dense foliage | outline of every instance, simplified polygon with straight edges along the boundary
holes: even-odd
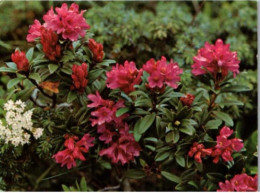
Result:
[[[237,191],[256,190],[257,172],[256,79],[256,2],[237,2],[79,2],[79,7],[75,4],[66,5],[59,2],[26,2],[19,4],[8,2],[1,3],[0,23],[5,21],[10,11],[18,14],[10,23],[0,30],[2,56],[0,100],[1,109],[0,138],[0,190],[59,190],[70,191],[123,190],[156,191],[191,190],[204,191],[228,190]],[[49,9],[54,4],[56,8]],[[38,20],[34,20],[35,13]],[[86,12],[81,10],[88,8]]]

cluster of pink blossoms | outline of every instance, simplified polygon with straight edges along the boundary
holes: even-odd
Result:
[[[225,126],[220,130],[220,134],[221,135],[217,136],[217,144],[212,148],[205,149],[203,144],[198,144],[197,142],[193,143],[193,145],[190,150],[188,154],[189,158],[194,156],[195,160],[199,163],[203,163],[202,162],[201,158],[208,156],[206,155],[213,157],[213,163],[217,164],[219,161],[220,156],[224,162],[233,161],[232,154],[235,151],[240,151],[243,147],[244,145],[242,140],[237,138],[229,139],[227,138],[234,132],[229,127]]]
[[[72,68],[72,73],[71,77],[73,81],[73,85],[71,86],[71,90],[72,90],[76,89],[79,93],[83,93],[85,88],[86,88],[88,81],[86,78],[86,77],[88,74],[87,68],[87,64],[86,63],[82,63],[82,65],[78,65],[74,64]]]
[[[87,106],[96,110],[91,113],[91,115],[96,118],[89,119],[91,120],[93,126],[97,125],[97,131],[100,135],[99,140],[104,142],[105,144],[109,145],[109,147],[100,151],[99,153],[100,157],[105,155],[112,160],[113,163],[121,162],[121,164],[129,163],[127,162],[134,160],[134,157],[139,156],[141,149],[139,145],[135,140],[133,134],[130,134],[128,125],[122,120],[128,116],[127,113],[116,118],[116,112],[119,108],[124,107],[123,101],[119,101],[115,104],[113,101],[107,100],[102,99],[99,93],[96,91],[96,95],[92,94],[88,95],[88,98],[93,102]]]
[[[111,71],[110,71],[106,73],[107,77],[107,81],[106,81],[108,89],[109,88],[114,89],[119,88],[127,94],[135,90],[134,85],[138,85],[141,81],[141,78],[143,71],[142,69],[138,70],[136,67],[135,63],[131,61],[130,62],[126,61],[125,60],[124,65],[116,64],[116,66],[113,66]]]
[[[68,169],[72,169],[71,168],[76,166],[76,162],[75,159],[80,159],[78,160],[84,161],[86,160],[83,154],[83,153],[87,153],[89,150],[89,148],[94,146],[93,142],[95,138],[90,136],[89,134],[86,134],[79,140],[77,136],[74,136],[66,135],[63,137],[67,140],[65,140],[64,145],[66,148],[67,149],[58,152],[52,157],[55,158],[55,159],[57,163],[61,163],[61,167],[64,167],[62,166],[66,165]]]
[[[148,60],[144,66],[143,64],[143,70],[144,70],[149,73],[148,83],[148,87],[151,89],[162,91],[165,87],[167,85],[173,88],[177,88],[178,86],[177,82],[181,80],[179,75],[183,72],[183,70],[179,68],[178,64],[173,62],[173,60],[172,59],[168,65],[167,63],[167,59],[163,56],[162,55],[161,60],[156,61],[153,59]]]
[[[237,138],[229,139],[228,138],[234,132],[229,127],[225,126],[220,130],[220,134],[221,135],[217,136],[217,143],[215,147],[213,148],[211,156],[214,157],[213,162],[218,164],[220,156],[225,162],[229,161],[233,161],[232,154],[235,151],[240,151],[243,147],[244,145],[242,140]]]
[[[65,3],[63,3],[61,7],[62,8],[55,8],[57,14],[54,13],[53,7],[43,16],[43,20],[46,22],[42,25],[38,20],[35,20],[33,25],[30,26],[29,33],[27,36],[27,40],[28,42],[32,42],[37,38],[41,36],[41,28],[43,27],[49,30],[51,30],[57,33],[57,34],[61,34],[63,39],[68,39],[72,41],[74,41],[78,40],[79,36],[84,37],[86,32],[84,31],[90,28],[85,19],[83,16],[84,11],[83,9],[80,13],[79,11],[79,7],[76,3],[72,3],[70,7]]]
[[[236,192],[251,191],[257,191],[258,183],[258,176],[256,175],[253,177],[249,176],[246,174],[237,174],[239,175],[235,175],[230,181],[226,180],[225,183],[221,182],[219,182],[219,186],[221,188],[216,191],[220,192],[230,192],[238,191]]]
[[[231,52],[229,48],[230,44],[224,44],[222,40],[221,39],[217,39],[216,43],[212,45],[207,42],[205,43],[204,47],[198,50],[198,55],[193,57],[194,63],[192,66],[192,73],[195,75],[201,75],[210,72],[217,81],[217,74],[221,72],[221,80],[227,76],[229,71],[233,72],[234,78],[239,72],[239,64],[240,62],[237,57],[237,53],[235,52]]]

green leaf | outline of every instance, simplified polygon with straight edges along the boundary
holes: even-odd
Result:
[[[176,157],[176,161],[180,166],[185,167],[185,158],[182,156],[176,156],[175,159]]]
[[[33,56],[34,50],[34,48],[31,48],[27,51],[26,55],[26,59],[27,57],[28,61],[31,61]]]
[[[99,77],[103,74],[101,73],[104,73],[104,69],[93,69],[95,70],[91,70],[88,75],[88,80],[89,78],[90,83],[94,81]]]
[[[156,148],[153,146],[149,145],[145,145],[145,147],[152,151],[155,151]]]
[[[30,78],[34,80],[39,83],[40,81],[41,83],[41,78],[39,74],[37,73],[32,73],[29,75],[29,79]]]
[[[150,127],[153,123],[156,115],[157,114],[153,113],[149,115],[146,115],[143,119],[142,117],[141,122],[138,128],[138,133],[141,134],[145,133],[146,132],[149,127],[150,129]]]
[[[226,113],[221,112],[217,111],[213,111],[213,112],[216,116],[218,118],[222,120],[226,123],[227,126],[231,126],[231,128],[234,124],[232,118]]]
[[[231,85],[233,86],[226,87],[221,90],[221,92],[244,92],[252,90],[248,87],[244,85]]]
[[[145,140],[143,141],[147,141],[157,143],[158,141],[158,139],[154,137],[148,137],[143,139]]]
[[[244,104],[244,103],[240,101],[236,101],[232,100],[233,101],[225,101],[218,103],[217,104],[221,106],[233,106],[231,105],[243,106]]]
[[[70,91],[67,97],[67,103],[72,103],[77,97],[76,93],[72,91]]]
[[[134,136],[136,142],[137,140],[137,143],[140,139],[142,135],[139,133],[138,129],[141,123],[141,119],[140,119],[135,123],[134,130]]]
[[[181,182],[181,178],[171,173],[164,171],[161,172],[162,176],[163,176],[167,179],[171,181],[176,183],[180,183]]]
[[[169,157],[170,153],[171,152],[165,151],[167,152],[163,151],[165,152],[159,152],[155,157],[155,161],[162,161]]]
[[[125,177],[135,179],[141,179],[145,177],[146,176],[144,171],[135,169],[130,169],[126,171],[125,176]]]
[[[71,75],[72,73],[72,69],[66,68],[61,68],[61,71],[66,74]]]
[[[119,117],[124,114],[130,110],[128,107],[126,107],[118,109],[116,113],[116,117]]]
[[[68,192],[70,192],[70,190],[66,185],[62,184],[62,187],[63,191]]]
[[[80,183],[80,191],[88,191],[88,190],[85,178],[83,177],[82,176]]]
[[[222,120],[218,119],[214,119],[216,120],[212,120],[208,121],[206,125],[205,126],[206,129],[218,129],[218,127],[222,124]]]
[[[7,72],[12,73],[16,73],[16,70],[11,68],[4,67],[0,67],[0,72]]]
[[[187,125],[186,126],[179,129],[181,132],[189,135],[193,135],[195,132],[195,130],[193,126]]]
[[[111,169],[111,164],[109,162],[102,160],[98,162],[100,163],[100,165],[106,169]]]
[[[209,179],[217,181],[221,180],[225,179],[224,178],[223,174],[219,173],[210,172],[212,173],[208,173],[206,174]]]
[[[173,143],[174,139],[174,132],[172,131],[168,133],[167,133],[165,137],[166,142],[169,143]]]
[[[110,66],[108,65],[113,64],[117,62],[115,60],[107,59],[108,60],[104,60],[101,62],[96,64],[99,66]]]
[[[198,190],[199,188],[199,186],[193,181],[189,181],[188,184],[192,186]]]
[[[121,96],[131,103],[132,102],[133,102],[131,98],[127,95],[125,93],[121,92]]]
[[[16,70],[17,70],[17,65],[13,62],[6,62],[6,65],[10,68]]]
[[[49,64],[48,67],[50,73],[52,74],[57,70],[59,66],[56,64]]]
[[[9,89],[13,87],[26,78],[22,77],[19,77],[19,78],[12,79],[8,82],[7,87]]]

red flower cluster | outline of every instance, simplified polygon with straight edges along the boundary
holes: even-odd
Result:
[[[229,127],[225,126],[220,130],[220,134],[221,135],[217,136],[217,144],[212,148],[205,149],[203,144],[199,144],[195,141],[188,154],[189,157],[193,157],[194,154],[195,156],[194,155],[195,160],[199,163],[203,163],[202,162],[201,158],[208,156],[206,155],[214,157],[213,162],[214,163],[218,163],[220,156],[225,162],[233,160],[232,155],[233,151],[240,151],[243,147],[244,146],[242,140],[237,138],[230,139],[226,139],[234,132]]]
[[[185,105],[190,107],[192,104],[194,100],[195,96],[191,94],[187,93],[189,94],[186,94],[186,96],[180,98],[181,102]]]
[[[198,55],[193,57],[194,63],[192,66],[192,73],[195,75],[200,75],[205,74],[209,71],[214,77],[216,81],[217,73],[221,73],[223,78],[227,76],[229,71],[233,72],[234,78],[239,72],[239,64],[240,62],[237,57],[237,53],[235,52],[231,52],[229,48],[229,44],[224,44],[222,40],[218,39],[215,44],[216,45],[209,44],[207,41],[204,46],[204,48],[199,49],[198,54]]]
[[[116,64],[116,66],[113,66],[111,71],[110,71],[106,73],[107,77],[107,87],[113,89],[119,88],[127,94],[135,90],[134,85],[136,85],[140,83],[141,82],[141,78],[143,71],[142,69],[138,70],[136,67],[135,63],[131,61],[132,62],[125,61],[124,65],[123,65]]]
[[[95,42],[95,40],[93,39],[89,39],[88,46],[92,53],[93,54],[93,58],[95,62],[100,62],[102,61],[104,56],[103,45],[100,43]]]
[[[15,51],[16,52],[12,53],[11,58],[13,62],[17,65],[17,69],[20,71],[28,71],[29,69],[29,62],[27,58],[26,59],[26,55],[25,52],[22,51],[21,53],[19,50],[15,50]]]
[[[106,144],[111,146],[100,151],[99,155],[102,156],[106,155],[107,157],[111,159],[113,163],[118,163],[119,161],[123,164],[127,163],[133,160],[135,156],[139,156],[140,148],[139,144],[134,140],[133,134],[129,134],[129,128],[127,124],[123,122],[123,119],[127,117],[127,114],[121,115],[120,117],[116,117],[116,112],[119,108],[124,107],[123,101],[119,101],[115,104],[113,101],[107,100],[102,99],[99,93],[96,91],[96,95],[92,94],[88,95],[88,98],[93,102],[87,106],[91,108],[95,108],[97,109],[90,114],[97,119],[90,119],[92,122],[92,126],[97,125],[97,131],[100,135],[99,140],[104,142]]]
[[[66,148],[65,150],[57,152],[57,154],[53,155],[57,163],[61,163],[61,167],[64,167],[62,166],[67,165],[67,168],[70,169],[76,166],[76,162],[75,159],[81,159],[79,160],[84,161],[86,160],[83,154],[81,153],[87,153],[89,150],[89,148],[94,146],[93,142],[95,138],[90,136],[89,134],[85,134],[79,141],[77,136],[73,136],[65,135],[65,139],[64,145]]]
[[[89,29],[90,27],[83,16],[84,11],[79,12],[79,7],[76,3],[72,3],[70,7],[65,3],[63,3],[61,7],[62,8],[55,8],[57,14],[54,13],[53,6],[43,17],[43,18],[45,22],[43,25],[46,29],[50,29],[58,34],[62,34],[63,39],[68,39],[72,41],[74,41],[78,40],[79,36],[84,37],[85,35],[85,30]],[[41,37],[41,25],[39,21],[35,20],[33,25],[31,25],[29,29],[29,33],[27,36],[27,41],[29,42],[33,42],[36,38]]]
[[[214,163],[218,163],[219,161],[220,155],[225,162],[234,160],[233,159],[232,156],[233,151],[239,151],[244,147],[243,142],[241,139],[235,138],[231,139],[227,139],[233,132],[233,130],[230,130],[230,128],[226,126],[225,126],[220,130],[220,134],[221,135],[217,136],[217,144],[213,149],[211,156],[214,157],[213,161]]]
[[[163,55],[160,60],[156,61],[153,58],[146,62],[146,63],[143,67],[144,70],[150,74],[149,78],[148,79],[148,87],[152,89],[158,90],[163,90],[165,87],[167,85],[173,88],[177,88],[178,86],[177,82],[181,80],[180,79],[179,75],[183,72],[183,70],[179,68],[178,64],[173,62],[173,60],[172,59],[168,65],[166,59]]]
[[[41,40],[40,40],[43,47],[43,52],[44,52],[46,57],[51,61],[56,61],[56,59],[61,57],[61,47],[58,43],[58,37],[56,33],[54,33],[50,28],[49,30],[43,27],[41,27]]]
[[[226,180],[225,183],[221,182],[219,182],[219,187],[221,188],[216,191],[221,192],[225,192],[230,191],[234,192],[235,191],[239,192],[248,191],[257,191],[258,183],[258,177],[256,174],[255,177],[248,176],[247,174],[237,174],[239,175],[235,175],[230,181]]]
[[[209,148],[206,149],[203,144],[200,144],[196,142],[194,142],[193,145],[190,150],[188,154],[189,157],[193,157],[194,156],[195,161],[199,163],[203,163],[202,162],[201,158],[203,158],[207,156],[207,155],[211,155],[212,151],[212,150],[213,149]]]
[[[87,64],[83,62],[81,66],[74,64],[72,68],[72,73],[71,77],[73,81],[73,85],[71,87],[72,90],[76,89],[77,90],[81,93],[85,91],[83,90],[86,88],[88,81],[86,78],[86,77],[88,74],[87,68]]]

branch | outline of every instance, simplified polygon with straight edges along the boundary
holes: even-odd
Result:
[[[30,80],[31,83],[34,84],[43,95],[53,100],[53,96],[51,96],[44,92],[44,90],[38,85],[36,81],[28,77],[30,76],[27,76],[27,78],[29,80]]]
[[[116,190],[120,188],[120,184],[118,184],[118,185],[110,187],[106,187],[102,189],[98,190],[98,192],[100,192],[112,190]]]

